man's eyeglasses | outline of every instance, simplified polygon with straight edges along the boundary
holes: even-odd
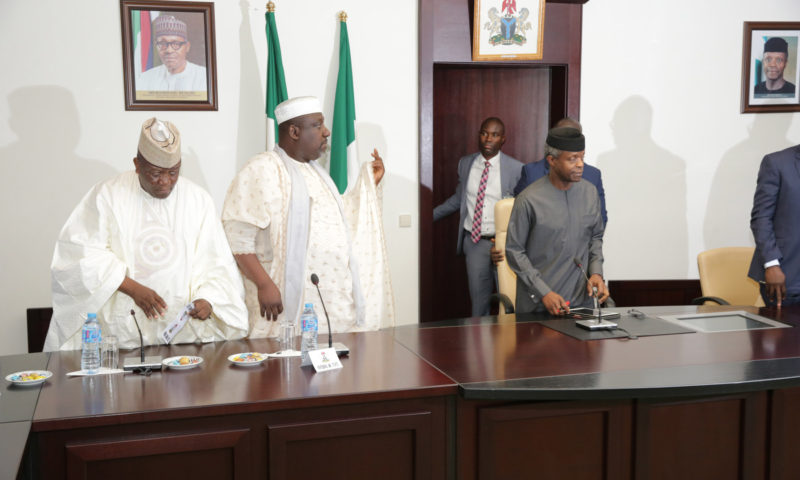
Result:
[[[186,41],[175,41],[169,42],[163,41],[159,41],[155,43],[159,50],[166,50],[168,46],[173,50],[179,50],[183,45],[187,43]]]

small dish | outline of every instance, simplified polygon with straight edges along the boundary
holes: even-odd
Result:
[[[32,371],[26,371],[16,372],[6,376],[5,379],[10,382],[16,385],[26,386],[31,385],[38,385],[42,383],[53,375],[51,371],[34,370]]]
[[[243,366],[247,367],[260,365],[263,362],[269,358],[268,355],[260,353],[254,352],[245,352],[228,356],[228,360],[234,364],[239,366]]]
[[[162,365],[170,368],[178,370],[195,368],[196,367],[203,363],[203,358],[198,356],[176,356],[167,358],[162,361]]]

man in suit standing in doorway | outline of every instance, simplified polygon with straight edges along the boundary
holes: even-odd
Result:
[[[749,270],[749,277],[761,283],[761,294],[766,306],[776,306],[800,304],[800,208],[800,144],[784,150],[766,155],[762,160],[757,179],[757,184],[751,216],[751,228],[757,246]]]
[[[457,253],[465,255],[469,287],[473,316],[481,316],[490,314],[490,297],[496,282],[496,271],[490,253],[495,235],[494,216],[494,205],[500,199],[513,196],[513,190],[519,180],[523,163],[499,151],[506,141],[504,124],[499,118],[491,117],[483,121],[479,133],[479,152],[462,157],[458,164],[458,185],[454,194],[434,209],[434,222],[455,212],[459,212],[459,229],[457,237]]]

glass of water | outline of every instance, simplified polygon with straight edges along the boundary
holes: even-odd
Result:
[[[283,321],[280,326],[279,343],[279,347],[280,351],[287,351],[294,350],[295,344],[295,326],[293,322]]]
[[[117,337],[112,335],[107,335],[102,338],[101,347],[101,367],[109,369],[118,369],[119,365],[119,346]]]

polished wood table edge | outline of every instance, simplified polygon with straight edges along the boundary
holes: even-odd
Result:
[[[48,370],[50,354],[46,352],[27,353],[5,356],[0,359],[0,379],[4,384],[0,390],[0,424],[9,422],[30,421],[35,413],[35,408],[42,388],[46,385],[47,381],[39,385],[19,386],[5,380],[6,375],[20,371],[39,370]]]
[[[338,395],[323,395],[311,397],[266,400],[253,402],[245,402],[143,411],[57,418],[33,418],[31,432],[42,432],[71,429],[75,427],[75,422],[80,421],[82,427],[91,427],[207,417],[243,414],[253,414],[294,409],[337,406],[362,403],[453,396],[458,393],[458,386],[455,382],[449,385],[393,390],[386,390],[362,393],[345,393]]]
[[[545,311],[536,313],[516,313],[482,316],[477,316],[440,320],[415,324],[409,324],[397,326],[392,329],[400,331],[407,330],[500,325],[512,325],[516,323],[539,323],[546,324],[550,320],[561,320],[568,317],[561,315],[551,315]],[[637,310],[647,313],[657,312],[657,315],[671,315],[697,312],[701,313],[731,311],[745,311],[770,318],[774,318],[781,315],[781,309],[774,307],[757,307],[745,305],[718,305],[677,305],[609,307],[602,311],[624,313],[630,310]],[[778,319],[785,323],[800,327],[800,321],[789,319]],[[787,310],[800,312],[800,307],[783,307]]]
[[[800,357],[656,368],[625,370],[545,377],[538,377],[488,382],[463,383],[459,385],[459,395],[468,400],[597,400],[682,397],[731,394],[796,387],[800,385]],[[659,379],[657,383],[651,379]]]
[[[415,356],[445,377],[451,381],[454,387],[458,387],[456,394],[460,388],[460,385],[458,381],[454,379],[438,366],[432,362],[428,359],[421,355],[421,353],[411,348],[407,345],[401,340],[394,337],[393,334],[393,339],[395,343],[409,352]]]

